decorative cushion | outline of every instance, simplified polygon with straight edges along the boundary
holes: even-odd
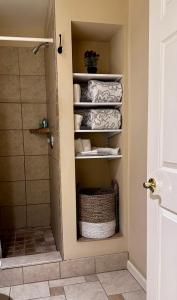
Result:
[[[123,93],[122,84],[119,82],[106,82],[94,80],[90,80],[88,83],[88,91],[89,97],[91,101],[96,103],[113,102],[120,102],[122,98]]]
[[[108,109],[104,108],[106,109],[93,109],[82,111],[83,118],[82,122],[82,126],[93,129],[117,129],[121,128],[121,114],[119,110],[117,109]]]

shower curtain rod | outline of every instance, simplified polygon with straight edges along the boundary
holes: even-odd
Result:
[[[4,36],[0,36],[0,41],[12,41],[27,42],[33,42],[40,43],[44,42],[53,43],[53,39],[51,38],[41,38],[25,37],[18,37]]]

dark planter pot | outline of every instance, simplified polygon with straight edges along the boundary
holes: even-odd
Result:
[[[90,73],[97,73],[97,67],[93,67],[91,66],[89,67],[88,65],[87,70],[87,72]]]

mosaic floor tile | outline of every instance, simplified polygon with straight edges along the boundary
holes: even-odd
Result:
[[[3,257],[12,257],[19,256],[30,255],[48,252],[56,251],[56,247],[54,239],[52,232],[50,228],[35,228],[33,229],[29,228],[27,229],[21,229],[14,232],[5,231],[0,234],[1,238],[3,242],[2,244],[3,252]]]

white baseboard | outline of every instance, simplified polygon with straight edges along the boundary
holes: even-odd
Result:
[[[146,292],[146,279],[144,277],[136,268],[129,260],[127,263],[127,268],[128,270],[137,281]]]

